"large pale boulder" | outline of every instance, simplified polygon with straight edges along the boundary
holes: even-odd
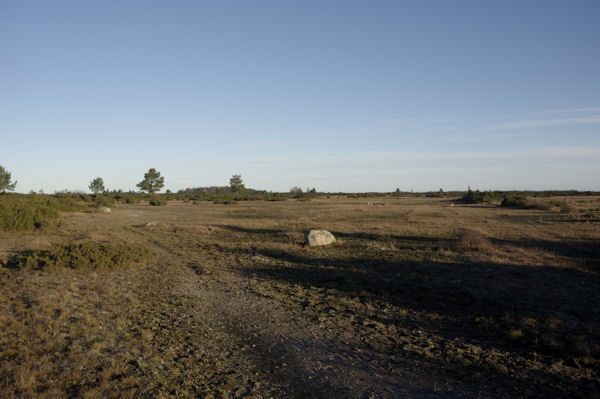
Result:
[[[305,238],[306,242],[309,246],[322,246],[331,244],[335,242],[336,240],[333,234],[328,231],[324,230],[312,230],[305,234]]]
[[[111,209],[107,207],[103,206],[98,206],[97,209],[98,212],[105,213],[110,213],[111,211]]]

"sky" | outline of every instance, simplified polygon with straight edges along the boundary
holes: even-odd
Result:
[[[188,187],[227,185],[232,174],[241,174],[247,187],[284,192],[295,186],[333,192],[461,190],[560,189],[600,190],[600,1],[505,0],[501,1],[291,1],[14,1],[0,0],[0,164],[10,171],[18,192],[70,190],[88,191],[89,182],[99,175],[109,189],[133,190],[149,168],[157,168],[165,178],[165,188],[174,191]]]

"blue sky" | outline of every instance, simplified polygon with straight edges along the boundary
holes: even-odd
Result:
[[[241,173],[248,187],[287,192],[293,185],[327,191],[371,191],[459,189],[586,189],[600,190],[600,1],[272,1],[0,1],[0,162],[18,182],[17,191],[86,190],[93,177],[102,176],[109,189],[133,189],[151,166],[162,172],[169,189],[226,184],[233,173]]]

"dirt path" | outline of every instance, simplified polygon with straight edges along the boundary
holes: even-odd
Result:
[[[347,398],[448,397],[464,396],[448,393],[440,379],[432,381],[434,371],[425,363],[403,360],[400,354],[378,353],[366,342],[355,336],[353,332],[326,328],[309,316],[286,307],[271,299],[257,294],[251,290],[248,278],[232,271],[230,267],[208,259],[204,265],[196,265],[159,241],[153,239],[152,245],[161,249],[161,254],[175,278],[171,291],[172,295],[189,299],[193,305],[193,314],[201,330],[194,333],[208,338],[202,341],[202,350],[220,355],[220,359],[230,376],[229,380],[238,384],[232,391],[234,397]]]

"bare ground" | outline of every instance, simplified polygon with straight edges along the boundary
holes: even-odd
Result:
[[[0,395],[7,397],[317,397],[321,398],[474,397],[593,397],[599,391],[599,257],[598,198],[569,200],[577,209],[567,216],[553,211],[519,210],[466,206],[450,207],[446,201],[405,199],[374,207],[361,200],[325,200],[306,203],[247,203],[229,206],[170,204],[166,207],[122,206],[109,215],[67,214],[61,227],[25,234],[3,234],[0,256],[6,260],[23,250],[46,247],[51,242],[77,241],[127,242],[150,248],[157,254],[153,262],[120,270],[44,272],[3,268],[0,275]],[[302,232],[315,226],[330,229],[339,241],[330,248],[304,248]]]

